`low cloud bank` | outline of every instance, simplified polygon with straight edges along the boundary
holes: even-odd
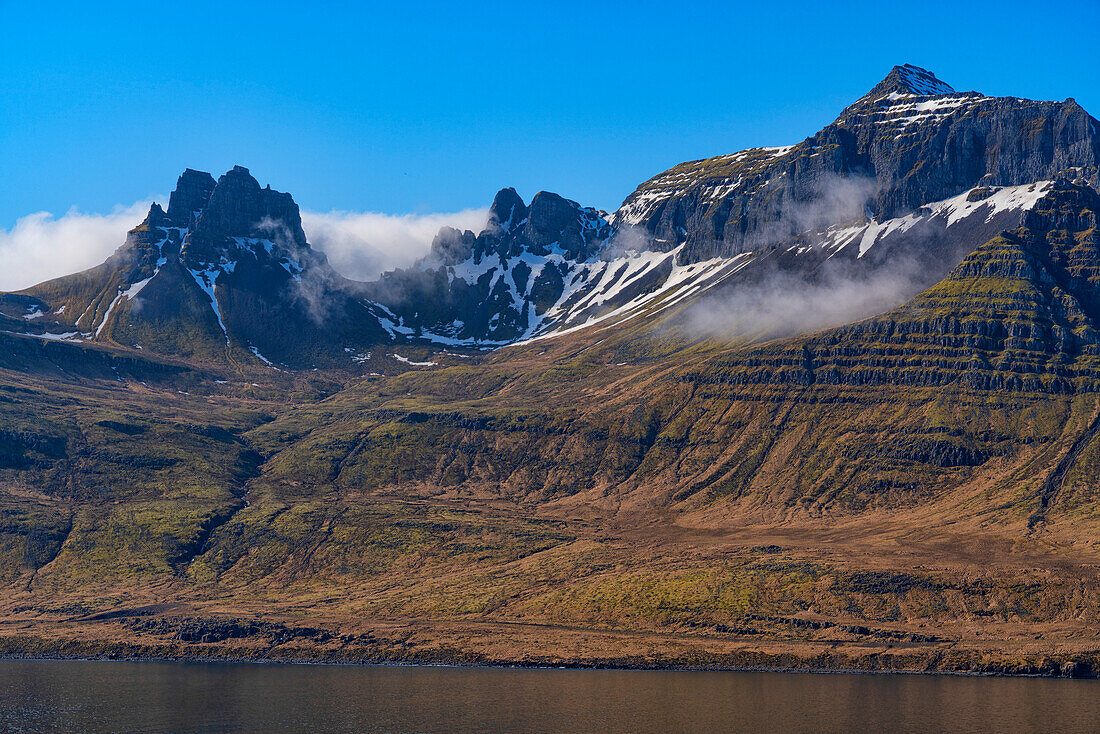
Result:
[[[704,299],[688,312],[687,321],[689,328],[704,336],[770,338],[785,337],[849,323],[884,312],[904,302],[929,284],[926,269],[899,254],[888,264],[867,270],[837,262],[815,271],[778,271]],[[755,235],[758,240],[768,245],[787,242],[796,234],[820,231],[831,225],[856,221],[865,216],[877,186],[875,179],[855,176],[842,177],[830,174],[819,178],[813,186],[812,195],[804,201],[790,202],[775,220]]]
[[[856,277],[838,273],[812,283],[796,274],[783,273],[771,275],[762,282],[744,285],[733,291],[704,298],[686,313],[688,329],[702,336],[724,338],[745,337],[764,339],[786,337],[849,323],[887,311],[911,298],[926,285],[915,268],[898,267],[889,271]]]
[[[10,230],[0,230],[0,291],[18,290],[48,280],[92,267],[102,262],[125,241],[126,232],[141,222],[147,213],[151,202],[146,199],[127,206],[116,206],[110,214],[86,214],[74,208],[59,218],[45,211],[27,215],[19,219]]]
[[[47,280],[80,271],[100,264],[124,243],[127,232],[144,220],[152,200],[143,200],[127,206],[118,205],[108,214],[85,213],[73,208],[60,217],[46,211],[25,215],[9,230],[0,229],[0,291],[19,290]],[[408,266],[428,253],[432,240],[441,226],[448,225],[461,229],[482,230],[487,218],[487,209],[472,209],[453,213],[395,215],[335,211],[326,213],[302,212],[303,225],[310,243],[327,254],[334,268],[345,277],[361,280],[370,280],[386,270]],[[166,201],[168,197],[157,197],[156,201]]]
[[[385,271],[412,265],[416,260],[428,254],[433,239],[441,227],[448,226],[480,232],[485,226],[488,214],[487,209],[471,209],[453,213],[414,214],[396,215],[334,211],[326,213],[302,212],[303,226],[310,244],[324,252],[335,270],[346,277],[358,280],[371,280]]]

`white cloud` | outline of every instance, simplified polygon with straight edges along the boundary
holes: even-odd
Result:
[[[428,253],[432,240],[441,227],[446,226],[480,232],[487,220],[488,209],[469,209],[460,212],[448,213],[392,215],[368,212],[364,213],[334,211],[326,213],[302,212],[303,227],[311,245],[325,252],[335,270],[346,277],[358,280],[371,280],[383,272],[399,267],[407,267]]]
[[[110,214],[85,214],[74,208],[59,218],[45,211],[27,215],[19,219],[11,230],[0,229],[0,292],[21,289],[49,279],[80,271],[99,264],[125,241],[126,233],[141,222],[147,213],[151,202],[147,199],[128,206],[116,206]]]
[[[60,217],[44,211],[23,216],[10,230],[0,229],[0,291],[18,290],[57,277],[77,272],[100,264],[125,241],[126,233],[141,222],[147,213],[152,200],[143,200],[127,206],[118,205],[108,214],[88,214],[73,208]],[[442,226],[481,231],[487,219],[487,209],[472,209],[454,213],[393,215],[334,211],[327,213],[302,212],[303,225],[310,243],[326,253],[336,271],[352,279],[369,280],[390,269],[407,266],[428,253],[433,238]],[[166,201],[168,197],[155,197],[156,201]]]

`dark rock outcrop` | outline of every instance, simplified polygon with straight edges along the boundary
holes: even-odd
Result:
[[[277,240],[284,248],[308,248],[298,208],[289,194],[262,188],[245,167],[236,166],[219,179],[207,202],[196,219],[184,250],[184,257],[190,260],[209,261],[227,237],[256,237]]]
[[[497,193],[490,208],[486,229],[502,234],[510,232],[527,220],[527,208],[522,199],[514,189],[509,187],[501,190]]]
[[[594,210],[581,208],[577,203],[550,192],[540,192],[533,198],[529,212],[529,219],[524,233],[534,252],[545,255],[555,245],[562,249],[566,258],[576,260],[585,260],[597,254],[600,247],[611,236],[611,229]]]
[[[476,236],[471,230],[460,231],[455,228],[444,226],[437,234],[433,240],[430,252],[431,259],[449,263],[459,263],[472,257]]]
[[[167,216],[174,226],[190,227],[196,215],[206,206],[216,185],[214,178],[209,173],[186,169],[177,182],[175,190],[171,194]]]

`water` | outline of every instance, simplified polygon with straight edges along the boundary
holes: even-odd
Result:
[[[200,664],[61,661],[0,661],[0,730],[10,732],[653,732],[1042,731],[1100,731],[1100,681],[1030,679],[756,673],[601,671]]]

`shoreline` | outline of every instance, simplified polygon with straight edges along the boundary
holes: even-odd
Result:
[[[601,660],[514,660],[494,659],[470,652],[461,653],[450,659],[444,656],[431,655],[432,659],[399,659],[394,655],[323,654],[303,650],[283,651],[290,654],[274,656],[236,653],[228,648],[211,648],[201,655],[163,652],[159,654],[127,654],[120,649],[100,653],[65,651],[61,647],[82,647],[75,640],[63,643],[55,650],[26,654],[16,653],[8,643],[13,640],[0,638],[0,662],[109,662],[291,666],[295,665],[402,668],[432,668],[520,670],[540,670],[642,672],[709,672],[838,675],[900,675],[987,678],[1016,678],[1086,680],[1100,680],[1096,667],[1075,666],[1069,669],[1059,664],[1043,669],[1006,670],[1004,663],[993,662],[978,668],[942,668],[843,666],[735,664],[732,659],[741,656],[729,655],[729,662],[692,663],[684,659],[669,659],[658,662],[629,658]],[[894,658],[875,658],[880,662],[890,661]],[[807,657],[803,661],[809,664],[813,658]]]

